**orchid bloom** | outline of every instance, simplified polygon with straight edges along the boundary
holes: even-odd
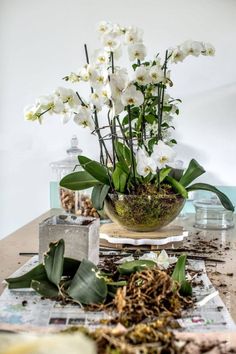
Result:
[[[144,101],[144,97],[142,93],[136,89],[137,88],[133,85],[130,85],[121,95],[121,101],[124,106],[132,105],[136,106],[140,106],[143,102]]]
[[[158,168],[160,169],[164,167],[169,163],[171,163],[173,162],[176,155],[176,154],[172,148],[168,145],[164,143],[164,142],[160,140],[157,144],[153,146],[153,152],[151,156],[151,157],[156,163]]]
[[[136,155],[137,165],[137,170],[138,174],[144,177],[148,176],[149,174],[150,173],[155,174],[156,172],[157,167],[157,163],[150,157],[148,155],[143,149],[139,148]]]
[[[92,132],[95,128],[94,122],[91,116],[91,112],[90,108],[89,108],[85,106],[80,106],[80,107],[77,114],[75,114],[74,119],[74,121],[75,123],[84,127],[89,127]]]
[[[147,53],[146,52],[146,48],[143,43],[134,43],[136,44],[129,45],[128,48],[128,52],[130,61],[141,60],[141,61],[145,59]]]

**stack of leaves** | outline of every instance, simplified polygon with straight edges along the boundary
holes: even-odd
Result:
[[[187,300],[180,295],[191,295],[191,287],[185,280],[185,271],[186,255],[180,256],[174,270],[172,277],[166,272],[161,270],[157,267],[156,263],[150,260],[137,260],[121,264],[110,274],[105,273],[100,270],[91,262],[87,260],[79,261],[64,257],[65,244],[63,239],[50,244],[48,252],[44,255],[44,263],[38,265],[27,273],[19,277],[6,279],[10,289],[17,288],[26,288],[31,287],[44,297],[65,302],[63,303],[72,302],[78,303],[81,305],[89,305],[89,309],[99,308],[103,310],[118,311],[118,318],[113,320],[118,321],[127,326],[147,319],[156,318],[163,314],[175,317],[180,314],[181,310],[186,304]]]

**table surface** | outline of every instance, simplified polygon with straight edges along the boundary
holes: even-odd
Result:
[[[224,262],[210,261],[206,261],[206,266],[208,275],[213,284],[219,291],[222,299],[226,305],[234,320],[236,321],[236,232],[235,228],[227,230],[201,230],[193,227],[194,219],[194,215],[190,214],[185,218],[180,218],[176,219],[175,224],[183,226],[189,231],[189,235],[184,242],[175,246],[177,250],[185,248],[188,250],[188,253],[194,255],[199,248],[205,249],[203,256],[225,261]],[[1,282],[9,276],[26,262],[32,256],[22,256],[18,254],[21,252],[29,252],[38,253],[38,224],[48,217],[60,213],[60,209],[52,209],[37,218],[0,241],[0,294],[3,290],[4,286]]]

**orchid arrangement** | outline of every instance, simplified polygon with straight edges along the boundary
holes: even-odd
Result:
[[[108,192],[130,194],[135,194],[140,186],[155,185],[159,192],[164,184],[168,184],[175,192],[186,199],[189,191],[199,189],[209,190],[216,193],[224,206],[228,209],[233,210],[233,206],[227,197],[214,187],[207,184],[199,183],[188,186],[191,182],[206,171],[193,159],[184,173],[182,168],[181,161],[176,160],[176,154],[174,150],[175,140],[172,135],[174,117],[179,114],[178,104],[182,101],[172,97],[167,91],[173,84],[169,67],[185,60],[191,56],[214,56],[215,48],[209,43],[188,40],[177,46],[166,50],[163,60],[158,52],[154,58],[147,59],[147,51],[143,41],[143,33],[139,28],[122,26],[102,21],[98,26],[97,30],[103,47],[97,50],[89,57],[87,46],[84,46],[86,63],[83,67],[65,76],[64,80],[76,85],[86,81],[90,91],[88,99],[83,98],[79,91],[61,87],[57,88],[53,94],[39,98],[34,105],[25,109],[25,119],[42,123],[45,114],[56,114],[61,116],[64,124],[71,119],[80,126],[90,129],[92,134],[97,135],[100,151],[99,163],[84,156],[78,156],[79,162],[85,171],[74,172],[62,179],[61,186],[74,190],[78,190],[93,187],[92,199],[96,209],[102,209],[103,202]],[[119,59],[125,47],[130,61],[130,70],[119,66]]]

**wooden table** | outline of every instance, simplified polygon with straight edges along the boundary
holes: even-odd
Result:
[[[236,322],[236,228],[225,231],[207,231],[193,228],[194,216],[190,214],[187,219],[177,219],[176,223],[183,226],[189,231],[190,235],[182,245],[176,246],[181,248],[186,247],[190,249],[197,250],[199,242],[204,245],[204,241],[212,245],[212,252],[208,255],[212,258],[222,259],[226,262],[206,262],[207,269],[209,278],[219,291],[222,298],[233,318]],[[47,217],[60,213],[60,209],[52,209],[0,241],[0,294],[4,287],[2,281],[9,276],[28,260],[32,256],[20,256],[19,252],[38,252],[38,224]],[[203,256],[207,256],[206,252]],[[194,255],[195,252],[190,253]]]

